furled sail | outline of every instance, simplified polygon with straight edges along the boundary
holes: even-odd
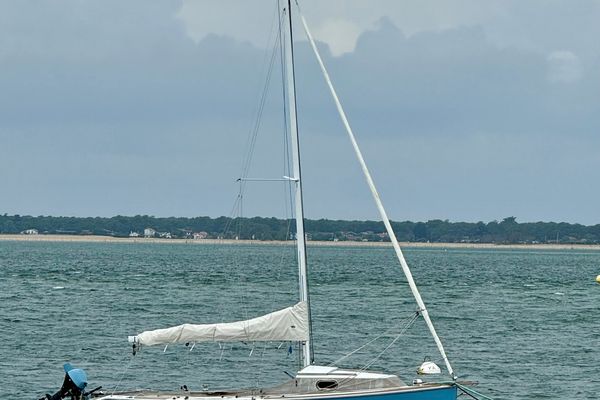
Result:
[[[163,344],[199,342],[215,341],[220,342],[245,341],[305,341],[309,339],[309,333],[308,310],[306,302],[300,302],[293,306],[258,317],[252,319],[227,323],[207,324],[184,324],[168,328],[142,332],[138,335],[129,337],[129,341],[149,346]]]

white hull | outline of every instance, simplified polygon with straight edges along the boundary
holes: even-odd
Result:
[[[278,386],[261,389],[252,389],[232,391],[196,392],[183,391],[169,392],[143,390],[117,393],[99,398],[107,400],[156,400],[173,399],[196,400],[218,399],[225,400],[262,400],[278,399],[317,400],[321,399],[386,400],[456,400],[456,386],[452,384],[444,384],[428,383],[413,385],[407,385],[399,379],[396,375],[372,372],[340,369],[334,367],[312,366],[303,369],[292,379]]]
[[[217,399],[226,400],[272,400],[285,398],[290,400],[353,399],[377,400],[387,398],[400,400],[405,399],[456,399],[456,388],[452,385],[424,384],[417,386],[407,386],[382,390],[343,392],[313,393],[303,394],[287,394],[267,395],[261,394],[259,390],[244,392],[193,392],[179,391],[175,392],[149,391],[143,390],[117,393],[96,398],[100,400],[157,400],[174,399],[197,400]]]

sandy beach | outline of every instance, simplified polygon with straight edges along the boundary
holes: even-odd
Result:
[[[174,239],[129,237],[123,238],[93,235],[33,235],[11,234],[0,234],[0,241],[21,241],[44,242],[93,242],[116,243],[150,243],[173,244],[208,245],[224,244],[229,245],[277,245],[281,246],[292,245],[292,241],[269,241],[247,240],[217,239]],[[600,251],[600,245],[568,244],[504,244],[482,243],[433,243],[411,242],[400,242],[401,247],[418,248],[476,249],[501,249],[546,250],[591,250]],[[321,241],[308,241],[307,246],[363,247],[390,247],[391,243],[387,242]]]

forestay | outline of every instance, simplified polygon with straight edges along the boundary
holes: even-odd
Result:
[[[138,335],[129,337],[129,341],[148,346],[164,344],[204,342],[262,341],[305,341],[309,339],[309,333],[308,310],[306,302],[300,302],[293,306],[258,317],[252,319],[227,323],[207,324],[184,324],[168,328],[142,332]]]

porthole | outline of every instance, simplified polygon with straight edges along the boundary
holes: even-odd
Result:
[[[338,386],[338,382],[334,380],[319,380],[321,381],[317,381],[316,385],[317,389],[322,390],[332,390],[337,388]]]

